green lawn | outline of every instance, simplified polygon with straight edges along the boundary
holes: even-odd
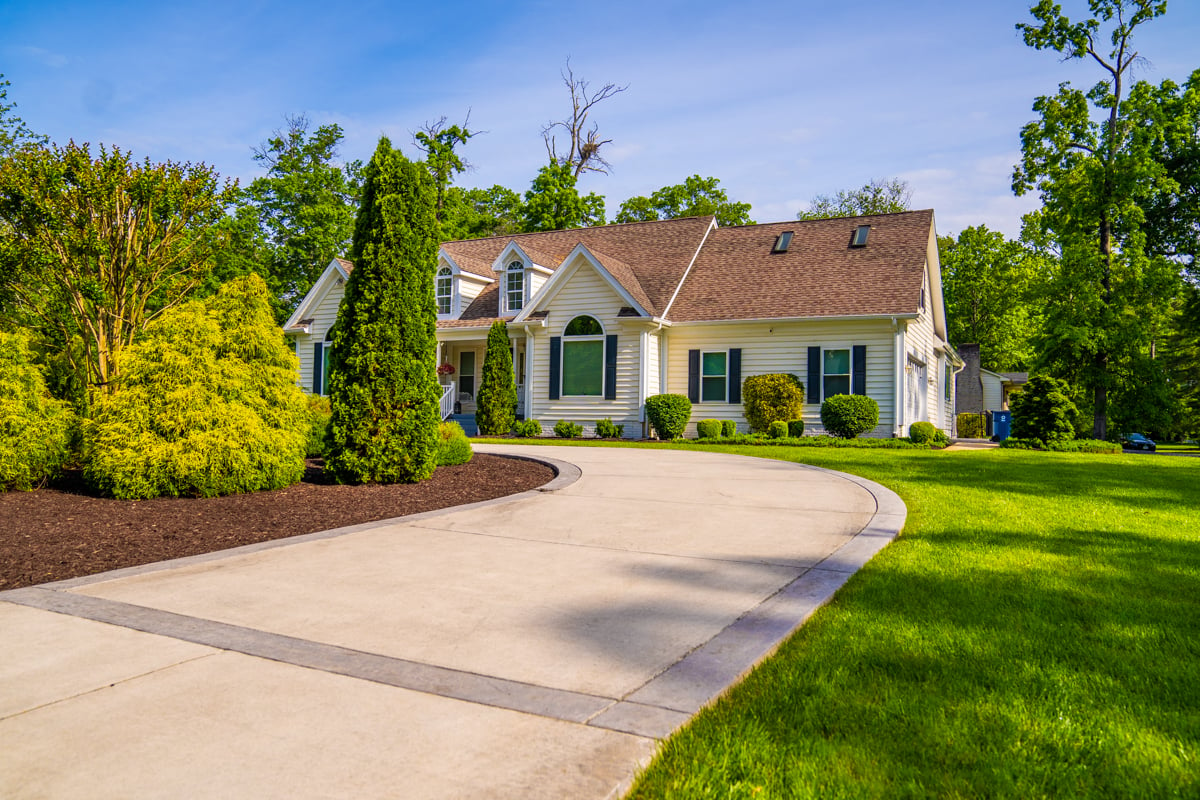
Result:
[[[704,447],[709,449],[788,459],[863,475],[898,491],[910,510],[904,534],[851,579],[834,600],[731,693],[669,740],[629,795],[634,798],[1043,797],[1200,797],[1200,459],[1064,454],[998,450],[963,452]]]

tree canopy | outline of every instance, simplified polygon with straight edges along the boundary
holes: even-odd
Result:
[[[798,213],[797,219],[807,220],[895,213],[909,210],[912,192],[907,182],[899,178],[886,179],[873,179],[859,189],[838,192],[832,196],[819,194],[814,197],[809,208]]]
[[[7,90],[11,84],[0,72],[0,158],[21,146],[30,144],[37,145],[44,145],[49,141],[46,136],[34,133],[27,126],[21,118],[15,115],[14,111],[16,104],[8,101]]]
[[[581,197],[576,187],[576,175],[568,164],[551,164],[541,168],[525,195],[525,201],[521,212],[523,232],[558,230],[592,226],[604,224],[604,198],[594,193]]]
[[[696,216],[714,215],[719,225],[727,226],[754,224],[749,215],[751,204],[730,201],[724,189],[719,188],[720,180],[714,177],[703,178],[698,175],[693,175],[680,184],[662,187],[648,197],[640,196],[630,198],[623,203],[615,219],[617,223],[635,222]]]

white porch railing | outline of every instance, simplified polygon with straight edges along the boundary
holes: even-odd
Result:
[[[443,386],[443,392],[440,401],[440,410],[442,420],[446,419],[454,413],[455,381],[450,381],[448,384]]]

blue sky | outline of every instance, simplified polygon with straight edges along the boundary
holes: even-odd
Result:
[[[28,125],[56,140],[112,144],[149,158],[203,161],[244,182],[261,174],[250,151],[284,123],[284,115],[306,112],[315,124],[335,122],[344,128],[343,157],[366,159],[383,133],[412,155],[411,132],[443,115],[485,131],[463,151],[476,168],[458,178],[461,186],[502,184],[523,192],[546,157],[539,127],[570,111],[560,72],[569,56],[575,74],[598,86],[611,81],[629,88],[594,111],[614,172],[582,178],[581,189],[605,194],[610,219],[623,200],[697,174],[718,177],[732,199],[752,203],[752,217],[762,222],[790,219],[816,195],[859,186],[872,178],[899,176],[911,183],[914,208],[934,207],[942,234],[980,223],[1016,236],[1021,214],[1037,205],[1036,198],[1014,198],[1009,188],[1022,125],[1033,118],[1032,101],[1067,80],[1088,87],[1100,77],[1096,68],[1025,47],[1013,25],[1028,20],[1029,1],[871,0],[764,2],[561,2],[330,3],[267,0],[110,3],[0,0],[0,70],[12,83],[8,96]],[[1200,2],[1172,0],[1167,15],[1139,30],[1136,47],[1147,60],[1135,77],[1181,81],[1199,65]],[[1085,0],[1059,0],[1072,17],[1086,16]]]

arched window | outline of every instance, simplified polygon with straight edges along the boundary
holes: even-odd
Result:
[[[604,364],[604,330],[597,319],[583,314],[571,320],[564,331],[562,347],[562,396],[600,396],[603,392]]]
[[[514,261],[508,265],[505,278],[505,297],[507,312],[513,312],[519,311],[523,308],[524,294],[524,267],[520,261]]]
[[[440,315],[450,315],[452,308],[452,288],[453,284],[452,271],[448,268],[443,267],[437,274],[436,283],[436,290],[437,312]]]

